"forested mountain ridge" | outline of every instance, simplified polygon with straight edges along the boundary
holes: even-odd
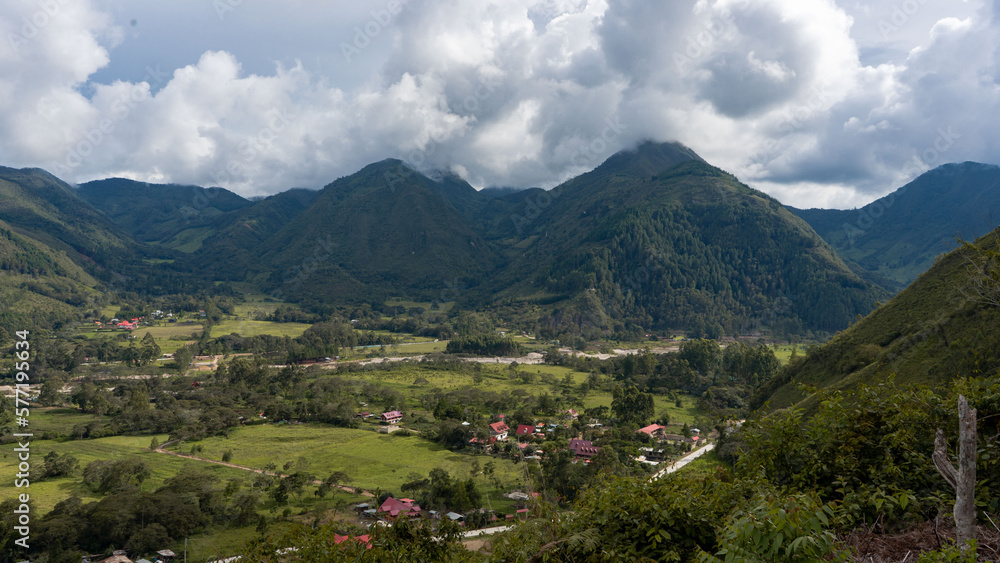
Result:
[[[151,244],[142,251],[168,261],[141,270],[153,281],[170,280],[169,287],[226,281],[313,309],[381,302],[392,296],[424,301],[458,301],[462,309],[496,310],[519,326],[553,336],[617,334],[633,337],[647,330],[680,330],[708,336],[766,331],[789,336],[819,335],[845,327],[856,315],[867,313],[886,292],[854,274],[810,228],[772,198],[746,186],[678,143],[646,143],[612,156],[600,166],[553,189],[482,193],[451,173],[426,176],[393,159],[374,163],[315,192],[295,189],[253,203],[225,190],[180,186],[154,186],[120,179],[89,183],[79,189],[118,223],[99,218],[125,242],[131,235]],[[81,210],[98,216],[94,208],[78,199]],[[193,203],[199,213],[183,213]]]
[[[68,256],[76,262],[86,267],[96,264],[105,267],[135,262],[135,245],[128,235],[120,232],[107,217],[82,200],[69,185],[41,169],[16,169],[0,167],[0,220],[7,222],[14,231],[28,236],[58,250],[66,251]]]
[[[809,223],[844,258],[873,273],[893,281],[904,287],[929,268],[937,257],[958,247],[957,238],[971,240],[991,230],[1000,220],[1000,166],[965,162],[943,165],[925,173],[894,192],[859,209],[851,210],[821,209],[790,209]]]
[[[974,263],[987,265],[996,277],[996,262],[985,254],[998,251],[1000,228],[976,241],[975,249],[959,248],[938,260],[933,267],[890,301],[829,341],[788,366],[753,399],[755,408],[768,403],[771,408],[780,408],[806,401],[805,406],[814,406],[815,398],[809,398],[798,385],[804,384],[821,389],[853,389],[862,384],[894,378],[899,384],[922,384],[946,389],[953,379],[961,377],[988,377],[1000,370],[1000,308],[994,303],[986,303],[977,296],[975,281],[982,277],[975,273]]]
[[[481,197],[471,186],[452,177],[433,180],[408,168],[401,161],[390,159],[366,167],[325,187],[310,207],[255,249],[259,259],[255,271],[268,291],[278,291],[292,298],[331,302],[381,300],[400,294],[437,301],[449,283],[469,287],[482,283],[488,275],[503,264],[503,259],[462,213],[474,213],[474,199]],[[304,262],[311,264],[307,275],[302,275]]]
[[[545,321],[554,332],[574,328],[582,332],[605,331],[621,325],[661,329],[686,329],[695,335],[717,336],[764,329],[785,334],[801,334],[809,330],[832,331],[843,327],[857,314],[867,312],[886,292],[856,276],[805,223],[787,211],[779,202],[738,182],[736,178],[697,159],[686,159],[652,177],[603,167],[570,182],[527,230],[508,271],[511,287],[501,293],[502,302],[521,308],[531,301],[554,304]]]

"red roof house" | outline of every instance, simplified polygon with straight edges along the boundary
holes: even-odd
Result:
[[[509,427],[503,422],[498,422],[496,423],[490,424],[490,434],[491,438],[498,440],[506,440],[509,432]]]
[[[640,429],[637,431],[652,436],[662,436],[663,430],[667,427],[657,424],[653,424]]]
[[[411,516],[420,516],[421,508],[413,503],[411,499],[405,499],[412,502],[405,502],[404,499],[397,499],[389,497],[382,504],[377,511],[380,513],[384,513],[393,518],[400,515]]]
[[[593,446],[592,442],[590,441],[579,439],[572,439],[569,443],[569,449],[575,456],[579,457],[590,458],[597,454],[601,448]]]
[[[533,434],[535,429],[534,425],[519,425],[516,430],[515,434],[518,436],[527,436]]]
[[[348,540],[353,539],[358,542],[365,545],[367,549],[372,549],[371,538],[369,534],[363,535],[352,538],[346,535],[341,535],[334,533],[334,540],[335,544],[340,544]]]
[[[397,410],[391,411],[382,413],[380,418],[382,422],[391,424],[402,421],[403,414]]]

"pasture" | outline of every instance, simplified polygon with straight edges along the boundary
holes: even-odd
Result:
[[[279,323],[275,322],[241,319],[227,319],[211,327],[211,335],[215,337],[235,333],[242,336],[248,336],[269,335],[281,337],[287,336],[293,338],[300,336],[312,325],[305,323]]]
[[[370,426],[359,429],[339,428],[321,424],[266,424],[235,429],[228,438],[214,437],[197,442],[202,449],[197,456],[220,461],[225,451],[232,451],[231,463],[259,469],[272,462],[280,468],[287,462],[297,463],[300,457],[307,462],[309,472],[322,478],[336,471],[344,471],[351,479],[350,486],[366,489],[400,492],[401,484],[415,479],[414,474],[425,478],[433,468],[442,468],[458,478],[469,475],[473,460],[479,459],[481,464],[491,459],[453,452],[439,445],[415,436],[396,436],[377,433]],[[521,482],[521,471],[511,461],[495,459],[497,476],[506,484],[514,485]],[[188,453],[192,444],[184,443],[177,448],[180,453]],[[486,492],[486,483],[480,483],[482,491]]]
[[[473,364],[460,369],[450,369],[413,363],[386,369],[372,369],[362,374],[342,374],[347,379],[360,377],[365,381],[376,382],[400,392],[406,397],[411,408],[421,410],[418,399],[432,388],[451,391],[467,388],[473,388],[499,393],[514,393],[537,396],[547,393],[555,397],[561,396],[564,390],[579,396],[578,387],[587,380],[588,374],[566,367],[540,364],[534,365],[519,365],[514,372],[507,364]],[[676,406],[675,401],[666,396],[654,395],[655,415],[659,416],[661,412],[669,412],[671,422],[692,424],[701,416],[696,397],[680,395],[681,407]],[[583,409],[604,406],[611,407],[612,394],[606,391],[590,391],[578,401],[566,403],[565,408]]]
[[[185,467],[199,467],[218,477],[222,484],[232,478],[244,479],[248,475],[245,471],[154,452],[148,449],[153,436],[117,436],[97,439],[64,441],[38,440],[30,442],[32,465],[37,468],[48,453],[54,451],[61,455],[71,455],[79,460],[81,471],[75,476],[42,481],[32,480],[28,491],[39,515],[49,511],[60,501],[75,495],[86,501],[101,498],[82,484],[81,476],[82,470],[88,463],[98,460],[113,460],[136,456],[145,461],[150,467],[152,475],[141,486],[144,491],[154,490]],[[17,458],[11,448],[5,448],[0,461],[0,474],[11,475],[17,474]],[[0,482],[0,501],[15,497],[19,493],[24,491],[14,487],[14,480]],[[165,434],[156,437],[162,442],[168,438]]]
[[[172,323],[161,326],[154,326],[139,328],[132,333],[136,339],[141,339],[147,334],[151,334],[158,344],[162,346],[160,340],[179,339],[196,339],[203,329],[202,324],[186,323]]]

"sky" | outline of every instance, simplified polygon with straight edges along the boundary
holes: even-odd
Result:
[[[613,154],[647,140],[681,142],[749,185],[796,207],[852,208],[885,195],[927,170],[948,162],[1000,163],[997,61],[1000,0],[354,0],[3,0],[0,11],[0,166],[43,168],[73,184],[113,176],[149,182],[221,186],[248,197],[272,194],[294,187],[320,188],[373,162],[398,157],[420,170],[452,170],[475,186],[551,187],[593,168]]]

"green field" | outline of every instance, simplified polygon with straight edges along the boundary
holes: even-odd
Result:
[[[499,393],[507,393],[519,390],[528,395],[539,396],[545,393],[556,396],[561,393],[562,383],[568,374],[576,387],[585,381],[589,375],[567,367],[538,364],[517,366],[517,371],[536,375],[534,382],[524,383],[511,376],[511,369],[508,365],[484,363],[478,373],[482,378],[479,384],[475,383],[476,370],[471,369],[465,372],[429,368],[413,364],[386,370],[365,371],[364,380],[378,383],[399,391],[412,400],[411,407],[418,407],[415,398],[434,388],[448,391],[471,387]],[[654,395],[655,413],[658,417],[662,411],[669,411],[671,422],[693,424],[701,415],[696,397],[680,395],[682,406],[677,408],[675,401],[666,396]],[[612,397],[610,392],[591,391],[577,404],[564,405],[579,410],[600,406],[611,407]],[[416,380],[427,380],[418,384]],[[553,383],[546,383],[545,378]]]
[[[271,335],[281,337],[286,336],[294,338],[302,335],[311,325],[304,323],[280,323],[268,321],[263,321],[239,319],[227,319],[211,327],[212,336],[216,337],[233,333],[243,336]]]
[[[160,344],[159,340],[165,340],[177,337],[190,338],[194,339],[204,329],[201,324],[172,323],[165,326],[154,326],[137,329],[133,332],[133,336],[137,339],[143,338],[147,333],[152,335]]]
[[[196,443],[204,449],[197,456],[219,461],[227,450],[234,452],[230,463],[257,468],[273,463],[280,467],[288,462],[296,462],[301,456],[309,462],[308,471],[322,477],[336,471],[343,471],[352,479],[351,486],[372,490],[379,488],[398,492],[402,484],[412,479],[412,472],[425,478],[432,469],[439,467],[456,476],[468,475],[474,456],[456,453],[436,444],[415,436],[403,437],[380,434],[370,429],[356,429],[340,428],[319,424],[270,424],[234,429],[229,438],[213,437]],[[514,484],[520,482],[521,471],[509,461],[496,459],[497,475],[506,483]],[[190,449],[190,444],[184,443],[178,449],[182,454]],[[480,458],[482,463],[494,458]]]
[[[807,349],[807,347],[796,345],[773,345],[770,347],[774,350],[775,355],[781,363],[783,365],[787,364],[790,359],[793,349],[795,349],[798,356],[804,356]]]
[[[30,412],[30,427],[32,432],[39,436],[48,432],[55,433],[61,436],[70,436],[74,426],[81,424],[85,425],[94,422],[103,422],[110,421],[109,417],[81,412],[75,408],[33,408]]]
[[[240,318],[248,318],[258,314],[269,315],[275,312],[277,308],[282,307],[288,309],[298,309],[298,306],[290,303],[278,302],[267,302],[259,301],[264,297],[256,296],[250,296],[251,301],[238,304],[234,308],[235,315]]]
[[[428,313],[448,313],[455,304],[455,302],[451,302],[439,303],[438,309],[434,310],[431,309],[432,302],[419,302],[401,299],[389,299],[384,302],[386,306],[395,307],[400,307],[408,309],[412,308],[421,307]]]
[[[152,476],[141,486],[144,491],[153,491],[166,479],[175,475],[185,466],[200,466],[218,477],[222,483],[231,478],[245,478],[248,472],[240,470],[149,451],[151,436],[117,436],[97,439],[61,441],[43,440],[31,442],[31,458],[37,464],[52,450],[62,455],[69,454],[79,459],[81,469],[91,462],[98,460],[120,459],[135,455],[147,462],[152,470]],[[39,514],[44,514],[53,508],[56,503],[74,494],[85,500],[100,498],[82,484],[80,475],[73,477],[31,482],[29,492]],[[9,475],[16,474],[17,460],[12,448],[7,447],[0,459],[0,474]],[[10,498],[23,491],[14,487],[13,479],[0,482],[0,501]],[[157,437],[161,442],[167,439],[166,434]]]

